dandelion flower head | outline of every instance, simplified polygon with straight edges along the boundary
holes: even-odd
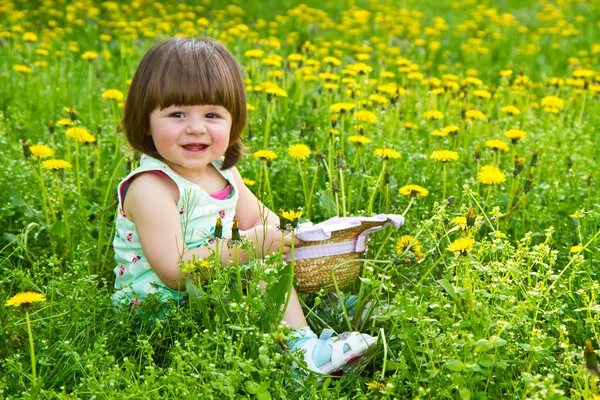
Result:
[[[40,293],[34,292],[21,292],[12,297],[5,302],[5,307],[11,306],[18,307],[18,306],[30,304],[34,302],[44,302],[46,299],[44,295]]]
[[[288,154],[294,158],[298,159],[299,160],[305,160],[310,156],[311,152],[310,148],[307,145],[303,144],[294,144],[288,148]]]
[[[436,150],[438,151],[434,151],[430,156],[430,159],[433,159],[445,163],[449,161],[459,160],[459,155],[457,152],[448,150]]]
[[[122,101],[124,98],[124,94],[120,91],[116,89],[108,89],[102,93],[101,97],[105,99],[113,100],[118,101]]]
[[[37,144],[39,145],[32,145],[30,148],[32,155],[35,159],[47,158],[53,156],[54,154],[54,150],[47,146],[42,144]]]
[[[277,154],[270,150],[258,150],[260,151],[256,151],[253,155],[254,158],[270,161],[275,160],[273,159],[277,158]]]
[[[425,256],[421,250],[421,243],[412,236],[410,235],[404,235],[397,240],[395,247],[396,254],[400,255],[407,252],[415,256],[417,261],[421,260]]]
[[[71,127],[66,132],[66,136],[77,141],[81,143],[92,143],[96,141],[96,138],[86,130],[82,128],[76,127]]]
[[[68,162],[64,160],[56,159],[52,159],[44,161],[43,161],[41,165],[44,169],[56,171],[64,169],[68,169],[72,168],[72,165]]]
[[[354,135],[349,137],[348,136],[348,141],[355,144],[360,145],[368,144],[372,143],[372,140],[362,135]]]
[[[467,254],[468,253],[472,250],[473,245],[475,244],[475,240],[471,238],[460,238],[451,243],[448,247],[448,250],[451,251],[455,252],[459,252],[463,255]]]
[[[437,110],[428,110],[423,113],[423,117],[426,119],[431,120],[439,120],[444,118],[444,114],[441,112]]]
[[[384,147],[382,148],[377,148],[374,153],[379,157],[380,157],[385,160],[392,159],[397,159],[401,157],[401,153],[393,149]]]
[[[371,123],[375,123],[377,122],[377,118],[376,114],[370,111],[366,110],[361,110],[356,113],[356,118],[360,121]]]
[[[488,185],[495,185],[499,183],[505,182],[506,176],[498,167],[491,165],[487,165],[482,167],[479,172],[477,176],[477,180],[482,183]]]
[[[506,151],[504,152],[509,151],[509,148],[507,144],[501,140],[493,139],[495,140],[489,140],[485,142],[485,146],[495,151],[501,150]]]
[[[399,189],[399,193],[406,196],[419,198],[428,196],[429,192],[427,189],[415,184],[408,184],[410,185],[406,185]]]
[[[519,140],[525,138],[526,136],[526,132],[522,130],[518,129],[511,129],[504,132],[504,136],[506,137],[515,143]]]

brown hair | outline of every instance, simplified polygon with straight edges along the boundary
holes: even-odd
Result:
[[[183,106],[188,105],[219,105],[227,109],[233,118],[228,148],[225,153],[222,169],[226,169],[235,165],[241,157],[243,148],[241,136],[246,124],[247,117],[245,88],[240,66],[232,55],[220,44],[210,38],[171,38],[155,44],[143,57],[134,75],[124,108],[123,125],[128,142],[136,150],[156,158],[162,158],[158,152],[149,133],[150,127],[150,114],[157,108],[163,109],[173,105]]]

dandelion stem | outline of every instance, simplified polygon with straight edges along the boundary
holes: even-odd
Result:
[[[268,148],[269,137],[271,124],[272,117],[274,104],[274,101],[270,101],[272,102],[268,102],[267,109],[267,113],[265,125],[265,131],[264,135],[263,148],[266,149]]]
[[[407,213],[411,207],[414,201],[415,197],[412,197],[411,195],[409,203],[404,211],[401,215],[404,216],[406,216]]]
[[[374,188],[368,203],[368,214],[370,215],[372,212],[374,200],[377,193],[377,191],[382,180],[384,175],[387,160],[383,160],[383,163],[381,171],[378,177]]]
[[[37,381],[36,364],[34,347],[33,336],[32,332],[30,319],[28,310],[25,312],[26,316],[26,320],[28,332],[30,349],[30,356],[32,375],[32,380],[33,386],[35,386]]]
[[[447,178],[447,165],[445,161],[443,164],[443,194],[442,199],[446,199]]]
[[[291,256],[290,263],[290,273],[291,277],[290,281],[290,285],[288,288],[286,299],[282,312],[284,316],[285,315],[293,290],[294,275],[295,267],[295,248],[294,244],[295,238],[295,231],[293,228],[291,231],[291,243],[290,258]]]
[[[340,168],[339,171],[340,181],[340,185],[342,201],[342,213],[343,217],[347,217],[346,210],[346,206],[345,187],[343,169],[344,168]]]
[[[309,215],[309,219],[312,219],[314,215],[313,214],[312,205],[313,195],[315,187],[318,174],[318,169],[319,165],[317,162],[314,172],[310,190],[307,201],[307,206]]]

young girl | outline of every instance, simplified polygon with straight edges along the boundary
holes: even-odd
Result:
[[[116,219],[116,235],[113,243],[116,263],[115,301],[121,303],[138,303],[149,294],[179,301],[185,290],[185,277],[179,266],[194,257],[206,258],[216,249],[209,241],[209,233],[218,218],[222,218],[224,238],[230,236],[234,215],[238,219],[240,232],[259,247],[264,255],[283,247],[284,257],[290,251],[292,242],[289,236],[282,240],[278,217],[264,206],[245,185],[235,166],[242,154],[241,135],[246,123],[246,94],[240,67],[230,53],[221,45],[209,39],[173,38],[161,42],[152,47],[143,58],[133,78],[125,106],[123,123],[128,142],[136,150],[142,153],[140,165],[118,185],[119,208]],[[308,326],[297,296],[293,291],[283,320],[295,330],[290,345],[290,349],[301,348],[310,370],[327,374],[341,374],[376,345],[376,338],[354,332],[333,337],[328,329],[318,339]],[[248,262],[249,255],[241,251],[240,262]],[[221,262],[228,264],[228,255],[225,251]]]

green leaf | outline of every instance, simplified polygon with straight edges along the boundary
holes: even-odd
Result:
[[[451,297],[454,301],[458,303],[458,297],[454,287],[447,279],[439,279],[441,280],[437,280],[437,282],[442,288],[446,290],[446,291]]]
[[[475,352],[479,353],[484,352],[494,347],[487,339],[482,338],[478,341],[475,344],[474,352]]]
[[[9,196],[10,202],[9,204],[16,207],[17,206],[26,206],[26,204],[22,199],[20,196],[19,192],[13,187],[11,187],[9,191]]]
[[[461,361],[456,359],[450,359],[443,364],[443,366],[452,371],[453,371],[457,372],[464,371],[466,368],[465,364]]]
[[[259,386],[256,382],[252,381],[247,381],[244,383],[245,389],[249,394],[255,394],[258,392]]]
[[[190,305],[197,309],[201,309],[203,303],[206,296],[206,293],[198,288],[193,282],[193,281],[186,277],[186,290],[188,294],[189,298]]]
[[[507,341],[503,339],[498,337],[493,337],[495,338],[492,338],[491,342],[494,348],[502,347],[502,346],[506,345]]]
[[[90,207],[92,204],[89,200],[77,192],[73,190],[71,192],[75,195],[76,199],[77,200],[79,205],[85,207]]]
[[[268,288],[265,292],[265,301],[268,303],[273,304],[274,309],[279,310],[281,306],[284,302],[288,291],[291,285],[292,281],[291,267],[291,263],[288,263],[280,272],[277,281]]]

